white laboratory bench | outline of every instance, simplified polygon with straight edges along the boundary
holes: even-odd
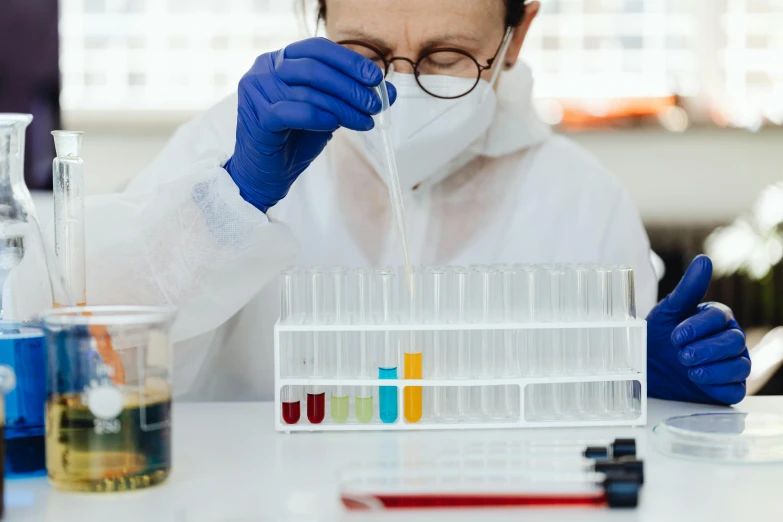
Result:
[[[109,494],[67,494],[54,491],[44,478],[7,481],[6,486],[6,521],[107,522],[141,521],[150,522],[351,521],[378,520],[471,521],[518,520],[574,521],[589,520],[674,522],[681,521],[783,521],[783,464],[742,466],[718,465],[680,461],[659,455],[650,448],[650,430],[658,421],[674,415],[725,409],[720,408],[650,400],[648,427],[640,428],[549,429],[434,432],[348,432],[283,434],[273,431],[274,409],[272,403],[177,404],[174,411],[174,472],[166,484],[146,491]],[[640,457],[646,460],[646,482],[638,510],[612,511],[602,508],[497,509],[485,511],[402,511],[377,514],[343,511],[337,495],[336,476],[339,469],[353,460],[372,460],[382,455],[399,455],[407,460],[441,440],[456,438],[483,441],[518,439],[567,439],[637,437]],[[783,397],[750,397],[735,408],[742,411],[765,411],[783,413]]]

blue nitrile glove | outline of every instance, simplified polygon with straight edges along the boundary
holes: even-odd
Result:
[[[750,373],[751,364],[745,341],[745,335],[728,307],[719,303],[699,303],[706,293],[712,276],[712,262],[707,256],[698,256],[691,264],[677,288],[654,308],[648,316],[648,392],[651,397],[673,400],[704,403],[736,404],[744,398],[746,391],[745,381]]]
[[[264,212],[285,197],[294,181],[323,150],[339,127],[366,132],[374,127],[372,116],[381,111],[381,100],[368,87],[378,86],[383,79],[383,72],[374,62],[351,50],[323,38],[311,38],[290,45],[284,49],[259,56],[252,67],[239,82],[237,127],[235,151],[225,166],[245,200]],[[390,103],[396,98],[396,90],[388,83]]]

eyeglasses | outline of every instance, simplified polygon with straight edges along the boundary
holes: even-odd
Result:
[[[472,92],[478,84],[484,71],[491,69],[511,35],[511,29],[508,29],[500,45],[492,58],[488,60],[486,65],[481,65],[478,60],[466,51],[456,48],[437,48],[427,51],[421,55],[416,62],[406,57],[395,57],[385,58],[385,53],[371,44],[356,40],[344,40],[337,43],[352,50],[373,61],[384,71],[384,78],[388,75],[394,61],[403,61],[409,63],[413,68],[414,76],[421,89],[431,96],[442,99],[455,99],[463,97]],[[457,87],[451,82],[442,82],[441,76],[457,77],[474,80],[472,84],[466,82],[464,87]]]

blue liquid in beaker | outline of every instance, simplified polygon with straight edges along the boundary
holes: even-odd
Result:
[[[11,366],[16,374],[16,388],[5,397],[6,410],[5,437],[6,443],[5,473],[7,477],[38,475],[45,473],[45,408],[46,394],[47,356],[43,333],[37,328],[22,326],[16,328],[0,327],[0,364]]]
[[[379,408],[381,421],[385,423],[395,423],[398,417],[398,398],[397,387],[387,386],[379,386]],[[379,379],[384,379],[397,380],[397,367],[393,368],[379,368]]]

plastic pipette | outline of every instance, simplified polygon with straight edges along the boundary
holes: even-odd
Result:
[[[383,142],[386,165],[386,177],[389,188],[390,199],[400,235],[403,251],[405,269],[413,295],[413,282],[407,237],[407,224],[398,172],[389,128],[391,124],[390,103],[386,82],[382,81],[375,89],[382,102],[382,111],[374,117],[375,127],[379,132]]]

